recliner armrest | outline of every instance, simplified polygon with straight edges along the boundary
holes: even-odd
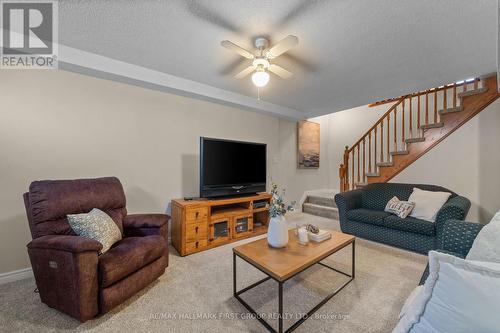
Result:
[[[125,237],[138,237],[152,235],[158,235],[162,236],[167,240],[168,224],[169,219],[170,221],[170,216],[166,214],[132,214],[126,216],[123,220],[124,233]]]
[[[83,322],[94,317],[98,312],[98,289],[97,277],[98,255],[102,247],[101,243],[86,237],[66,235],[49,235],[36,238],[27,245],[31,264],[39,293],[42,302]]]
[[[27,245],[28,249],[47,249],[63,251],[74,253],[78,253],[88,251],[93,251],[98,252],[103,248],[102,244],[95,240],[85,237],[80,236],[64,235],[48,235],[37,238],[33,240]]]

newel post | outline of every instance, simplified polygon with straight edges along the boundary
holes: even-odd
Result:
[[[349,190],[349,172],[348,174],[349,166],[349,157],[348,146],[346,146],[345,149],[343,159],[343,164],[340,165],[339,173],[340,179],[340,191],[343,192]]]

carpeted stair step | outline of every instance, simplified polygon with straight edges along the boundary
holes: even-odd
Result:
[[[421,129],[425,130],[430,129],[443,127],[444,125],[444,123],[443,122],[439,122],[437,123],[436,123],[424,125],[421,126]]]
[[[416,137],[414,138],[410,138],[405,140],[405,143],[412,143],[423,142],[425,141],[425,137]]]
[[[323,217],[333,219],[338,219],[339,217],[338,210],[336,207],[332,207],[320,205],[305,202],[302,207],[302,211],[309,214]]]
[[[355,187],[358,188],[362,188],[368,185],[368,182],[357,182],[356,184],[355,182]]]
[[[409,153],[409,151],[407,150],[403,150],[399,151],[393,151],[389,153],[393,156],[396,155],[408,155]]]
[[[305,202],[308,203],[329,207],[337,207],[334,198],[332,197],[309,195],[308,195]]]
[[[458,93],[458,97],[461,98],[474,95],[480,94],[485,92],[489,89],[485,87],[476,89],[472,90],[469,90],[464,92]]]
[[[377,165],[379,167],[391,167],[395,164],[391,161],[387,162],[378,162]]]
[[[459,112],[463,110],[463,106],[456,106],[458,107],[454,107],[440,110],[437,112],[441,115],[452,113]]]
[[[379,177],[380,175],[380,173],[378,172],[369,172],[365,173],[365,176],[370,177]]]

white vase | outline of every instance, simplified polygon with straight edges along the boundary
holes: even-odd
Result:
[[[276,248],[281,248],[286,246],[288,242],[288,226],[285,219],[283,215],[279,215],[271,218],[269,224],[268,229],[268,233],[267,237],[269,245]]]

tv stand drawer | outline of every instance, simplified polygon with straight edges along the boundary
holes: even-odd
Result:
[[[186,253],[188,254],[192,253],[197,252],[206,248],[207,246],[207,240],[205,239],[201,240],[199,240],[191,242],[186,242],[185,247]]]
[[[203,239],[207,240],[207,223],[201,223],[199,224],[187,224],[186,227],[186,242],[193,242],[197,240]]]
[[[208,217],[208,207],[198,207],[196,208],[192,208],[186,209],[186,222],[189,224],[195,223],[206,222]]]

